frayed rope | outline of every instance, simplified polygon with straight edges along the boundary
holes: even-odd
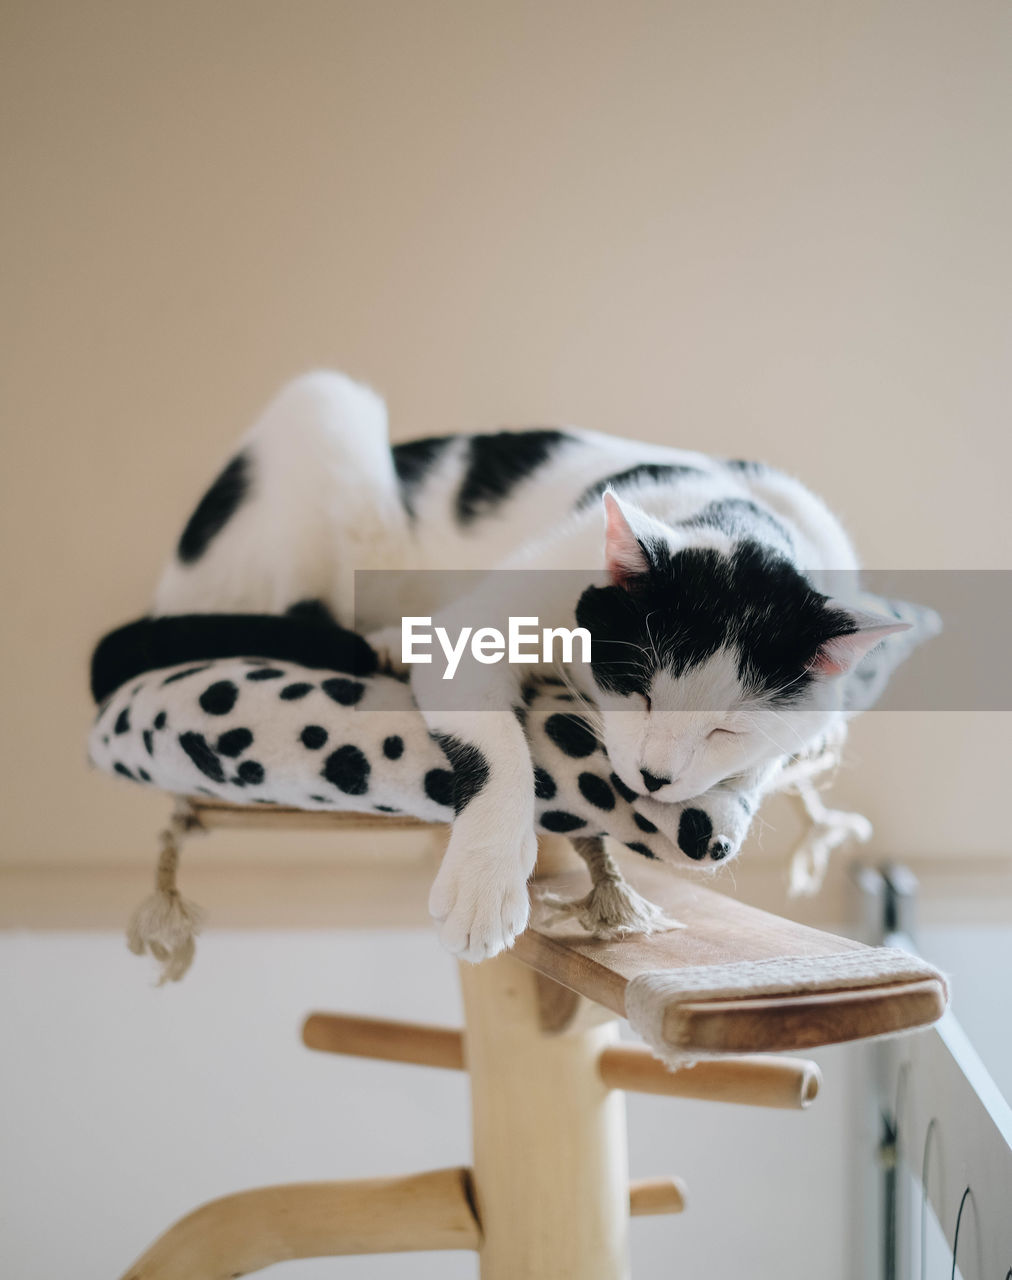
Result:
[[[176,881],[181,845],[185,836],[201,826],[199,821],[187,805],[180,805],[172,815],[167,828],[160,833],[161,849],[158,859],[154,893],[138,906],[129,922],[126,936],[128,948],[135,955],[151,954],[160,965],[159,985],[180,980],[189,969],[195,954],[195,939],[201,928],[203,914],[201,908],[180,896]]]
[[[551,919],[564,920],[575,919],[581,928],[594,938],[612,940],[636,934],[645,935],[685,927],[681,923],[667,917],[661,909],[638,893],[624,878],[617,864],[599,837],[578,837],[570,839],[574,848],[587,864],[592,883],[590,892],[582,898],[572,901],[554,893],[540,892],[539,898]]]

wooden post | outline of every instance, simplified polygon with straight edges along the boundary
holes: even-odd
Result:
[[[474,1145],[474,1189],[481,1233],[481,1280],[628,1280],[627,1242],[630,1198],[623,1093],[608,1089],[597,1070],[600,1053],[618,1038],[615,1021],[551,1034],[541,1030],[536,974],[508,953],[474,966],[460,965],[466,1020],[466,1055],[471,1081]]]

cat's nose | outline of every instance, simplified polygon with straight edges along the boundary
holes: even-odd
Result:
[[[669,784],[672,780],[667,777],[659,777],[651,773],[644,769],[640,769],[640,773],[647,790],[652,793]]]

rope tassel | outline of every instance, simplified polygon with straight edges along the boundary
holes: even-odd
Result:
[[[195,954],[195,939],[201,927],[203,913],[200,907],[184,899],[179,892],[176,881],[181,844],[185,835],[200,824],[187,809],[180,808],[172,815],[168,827],[160,833],[161,849],[158,859],[154,893],[142,902],[134,912],[127,928],[127,945],[132,953],[140,956],[150,952],[161,968],[158,985],[181,979],[189,969]]]

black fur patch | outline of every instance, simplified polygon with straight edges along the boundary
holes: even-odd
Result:
[[[634,811],[633,816],[636,824],[644,833],[651,834],[657,833],[658,829],[657,826],[644,816],[638,812]]]
[[[613,810],[615,806],[615,797],[611,788],[603,778],[591,772],[584,772],[579,775],[578,786],[581,793],[591,804],[600,809],[608,811]]]
[[[127,733],[130,729],[129,706],[122,709],[117,717],[114,727],[114,733],[118,735]]]
[[[234,707],[238,697],[238,688],[231,680],[216,681],[199,696],[199,704],[206,714],[220,716],[228,714]]]
[[[154,735],[151,729],[145,729],[142,733],[142,737],[144,744],[149,756],[153,756]]]
[[[645,857],[653,860],[657,860],[657,855],[644,844],[640,842],[626,842],[626,847],[633,851],[638,853]]]
[[[327,757],[321,775],[346,795],[362,795],[368,791],[371,768],[368,760],[358,747],[347,743]]]
[[[118,774],[136,782],[135,776],[129,768],[120,762],[114,762],[114,771]]]
[[[793,539],[789,531],[774,515],[751,500],[739,498],[729,498],[710,502],[695,515],[679,524],[683,528],[713,528],[741,541],[757,535],[779,542],[785,551],[791,552],[793,548]]]
[[[392,735],[385,738],[382,745],[383,753],[386,758],[390,760],[397,760],[403,755],[404,749],[404,743],[402,738],[398,735]]]
[[[665,482],[692,476],[706,476],[706,472],[700,468],[684,464],[643,463],[605,477],[588,487],[576,502],[576,510],[581,510],[598,503],[607,488],[611,487],[617,489],[646,482]]]
[[[248,759],[239,764],[237,772],[243,783],[249,785],[258,785],[263,782],[265,774],[264,767],[258,761]]]
[[[158,713],[155,718],[153,723],[155,730],[162,730],[166,727],[167,721],[167,713],[163,710]]]
[[[444,752],[452,766],[454,783],[453,792],[453,802],[455,814],[460,814],[472,799],[481,792],[488,780],[490,769],[485,755],[476,745],[464,742],[452,735],[436,733],[431,735]]]
[[[453,774],[447,769],[435,768],[428,771],[425,775],[423,784],[425,792],[428,798],[437,804],[447,807],[452,807],[454,799],[454,783]]]
[[[213,781],[220,783],[225,782],[225,774],[218,756],[211,748],[202,734],[194,732],[186,732],[179,735],[179,744],[198,770]]]
[[[259,682],[283,678],[286,674],[283,670],[267,666],[261,666],[247,673],[245,677],[247,681]]]
[[[560,810],[550,810],[541,814],[538,820],[540,826],[551,832],[566,833],[586,826],[586,821],[571,813]]]
[[[423,484],[430,471],[456,436],[429,437],[396,444],[392,448],[393,463],[399,482],[402,501],[406,511],[414,519],[415,513],[414,500],[418,490]]]
[[[151,776],[143,767],[138,767],[137,772],[140,778],[145,782],[151,783],[152,779]]]
[[[767,466],[761,462],[742,459],[731,459],[726,461],[726,466],[733,471],[743,474],[759,475],[768,470]]]
[[[224,468],[201,499],[186,525],[178,543],[177,556],[183,564],[192,564],[203,556],[210,544],[240,507],[249,489],[251,480],[251,464],[246,454],[240,452]]]
[[[327,743],[329,735],[326,729],[318,725],[306,725],[300,735],[300,740],[305,747],[312,750],[320,749]]]
[[[591,755],[597,748],[598,743],[591,725],[583,718],[570,713],[556,713],[548,718],[544,726],[545,732],[560,750],[570,757],[581,758]]]
[[[458,520],[465,525],[490,513],[508,496],[515,487],[539,468],[564,443],[570,439],[564,432],[552,429],[504,431],[470,437],[467,469],[457,495],[456,507]]]
[[[739,679],[748,690],[784,705],[797,700],[811,681],[806,669],[822,643],[855,630],[853,621],[847,613],[831,607],[788,559],[759,542],[745,540],[727,556],[712,549],[689,548],[672,553],[668,545],[645,545],[650,571],[630,582],[628,590],[616,586],[587,588],[576,607],[577,623],[589,629],[593,638],[592,671],[599,688],[620,694],[645,693],[659,661],[675,678],[727,645],[737,651]]]
[[[341,677],[335,677],[322,681],[321,687],[325,694],[338,704],[345,706],[351,706],[357,704],[361,699],[365,691],[365,685],[360,682],[346,679]]]
[[[281,691],[279,695],[280,699],[288,701],[299,700],[306,696],[314,687],[312,684],[304,682],[298,682],[286,686]]]
[[[534,771],[534,788],[536,799],[549,800],[553,798],[557,791],[556,783],[550,774],[540,766],[535,766]]]
[[[217,752],[229,758],[236,758],[254,742],[254,736],[248,728],[236,728],[223,733],[218,740],[216,746]]]
[[[711,820],[704,811],[696,808],[689,808],[682,812],[679,823],[678,836],[678,845],[687,856],[697,862],[706,858],[713,831]]]

